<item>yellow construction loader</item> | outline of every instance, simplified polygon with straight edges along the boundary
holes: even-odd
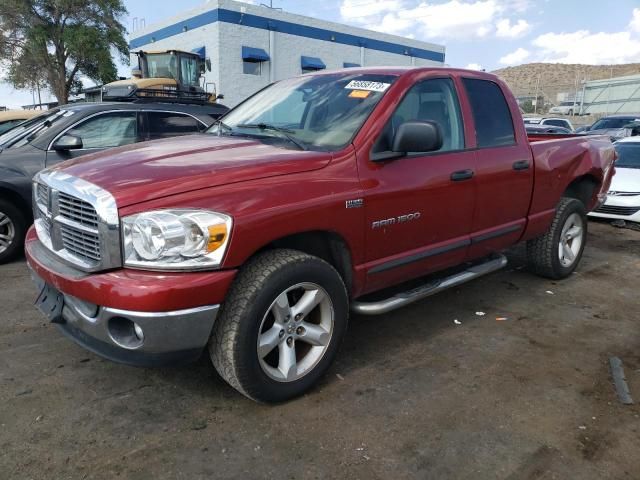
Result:
[[[132,71],[132,78],[113,82],[103,86],[102,93],[102,101],[163,101],[174,101],[182,103],[196,103],[200,104],[213,103],[224,97],[216,94],[215,84],[203,84],[202,80],[206,70],[210,71],[210,62],[204,58],[203,53],[198,51],[190,52],[174,50],[141,52],[134,52],[138,59],[138,65]]]

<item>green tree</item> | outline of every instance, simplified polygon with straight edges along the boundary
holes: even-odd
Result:
[[[120,20],[127,12],[121,0],[0,0],[0,59],[9,63],[9,73],[6,80],[18,89],[29,85],[29,77],[35,71],[41,71],[38,77],[47,81],[50,89],[60,104],[68,103],[69,93],[81,87],[80,74],[100,83],[106,83],[117,79],[117,70],[111,52],[119,56],[123,62],[128,63],[128,47],[125,38],[126,29]]]
[[[9,65],[5,80],[17,89],[28,89],[33,93],[37,93],[37,100],[40,105],[42,101],[41,92],[49,89],[49,84],[47,78],[46,72],[42,69],[40,65],[32,61],[25,61],[21,63],[12,63]]]
[[[521,107],[524,112],[525,113],[529,114],[534,113],[534,108],[532,100],[527,100],[521,104]]]

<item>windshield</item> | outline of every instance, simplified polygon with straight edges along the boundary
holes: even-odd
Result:
[[[168,78],[178,80],[178,73],[177,56],[170,53],[164,53],[162,54],[146,54],[145,57],[147,68],[146,78]]]
[[[576,103],[572,101],[567,101],[566,102],[562,102],[561,101],[560,106],[572,106]]]
[[[631,142],[629,143],[617,143],[615,146],[618,156],[616,163],[616,167],[627,168],[640,168],[640,142]]]
[[[42,135],[53,125],[63,118],[72,115],[73,111],[59,110],[55,110],[49,115],[36,117],[39,121],[16,136],[13,136],[5,142],[8,149],[18,148],[28,144]]]
[[[54,114],[57,110],[50,110],[42,114],[20,123],[10,130],[5,132],[4,134],[0,135],[0,146],[12,139],[17,137],[22,133],[31,128],[35,125],[41,123],[45,119],[50,116]]]
[[[364,123],[373,109],[396,78],[392,75],[356,74],[337,73],[297,77],[276,83],[261,91],[225,115],[222,120],[211,127],[207,132],[222,135],[243,135],[266,139],[273,139],[310,149],[330,151],[342,149],[351,142],[354,136]]]
[[[628,124],[636,120],[634,117],[614,117],[610,118],[603,118],[594,123],[589,130],[610,129],[617,129],[624,128]]]
[[[187,86],[198,86],[199,82],[200,74],[198,66],[199,61],[195,58],[190,56],[181,55],[180,57],[182,78],[182,83]]]

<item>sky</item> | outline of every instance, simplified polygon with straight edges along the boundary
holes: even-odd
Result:
[[[445,45],[447,65],[492,71],[502,67],[534,62],[599,64],[614,64],[640,62],[640,0],[615,0],[616,4],[592,0],[325,0],[311,2],[307,0],[273,0],[273,6],[295,13]],[[176,2],[149,0],[124,0],[129,15],[123,21],[130,31],[143,17],[147,26],[203,4],[204,0],[183,0]],[[16,91],[0,83],[0,104],[14,107],[32,102],[32,94],[27,91]],[[129,76],[129,66],[119,65],[120,76]],[[247,3],[260,4],[261,0],[252,0]]]

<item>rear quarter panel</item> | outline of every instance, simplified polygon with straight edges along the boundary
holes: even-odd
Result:
[[[532,238],[545,232],[552,221],[557,203],[572,182],[580,177],[588,177],[597,184],[587,208],[588,211],[594,208],[598,201],[598,194],[608,191],[613,171],[613,163],[615,159],[615,149],[607,136],[592,137],[577,135],[567,136],[531,135],[529,139],[535,163],[535,181],[530,211],[529,223],[524,239]]]

